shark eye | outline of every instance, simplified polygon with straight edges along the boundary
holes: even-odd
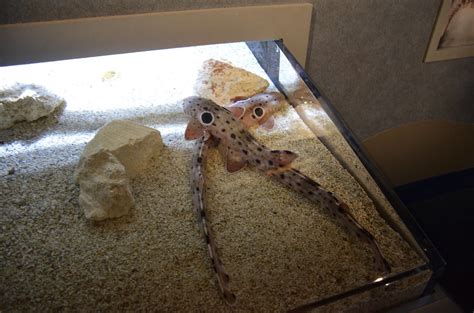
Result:
[[[254,110],[254,112],[255,116],[260,117],[262,117],[264,113],[264,112],[263,108],[259,107],[256,107]]]
[[[214,116],[211,112],[207,111],[206,111],[202,113],[200,117],[201,123],[204,125],[210,125],[214,120]]]

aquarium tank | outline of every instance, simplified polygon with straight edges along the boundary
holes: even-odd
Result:
[[[337,111],[314,84],[281,40],[207,45],[0,67],[0,196],[1,301],[3,310],[130,310],[242,312],[251,311],[376,311],[429,293],[444,262],[373,163]]]

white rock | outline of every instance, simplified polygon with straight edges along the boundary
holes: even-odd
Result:
[[[160,134],[157,130],[128,121],[117,120],[109,123],[100,129],[92,140],[88,143],[83,152],[75,172],[75,178],[80,187],[79,203],[84,211],[86,218],[94,220],[100,220],[117,217],[127,214],[134,204],[134,200],[129,182],[130,178],[145,170],[149,164],[153,156],[158,154],[163,146]]]
[[[81,156],[76,172],[81,171],[84,161],[91,156],[102,150],[108,151],[118,159],[125,168],[128,177],[132,178],[147,168],[152,157],[158,154],[163,146],[160,133],[155,129],[125,120],[116,120],[107,124],[100,129],[92,140],[86,146]]]
[[[87,218],[95,221],[118,217],[128,214],[129,210],[134,207],[134,200],[129,182],[124,166],[108,151],[102,150],[90,156],[84,161],[82,169],[77,177],[80,187],[79,203]]]
[[[38,85],[30,84],[22,84],[18,83],[9,87],[5,87],[0,90],[0,129],[6,129],[21,121],[33,121],[41,117],[49,115],[51,113],[58,107],[65,103],[64,99],[50,92],[46,89]]]

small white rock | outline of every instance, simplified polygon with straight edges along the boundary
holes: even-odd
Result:
[[[129,182],[123,165],[108,151],[103,150],[88,157],[84,162],[82,169],[77,177],[80,187],[79,203],[85,214],[86,218],[97,221],[106,219],[119,217],[128,214],[129,210],[134,207],[134,200]]]
[[[31,84],[22,84],[18,83],[8,87],[3,87],[0,91],[0,129],[5,129],[11,127],[16,123],[23,121],[33,121],[41,117],[49,115],[58,107],[65,103],[64,99],[50,92],[42,86]]]

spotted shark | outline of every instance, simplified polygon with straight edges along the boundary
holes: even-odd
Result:
[[[274,115],[277,111],[281,110],[286,102],[284,97],[281,93],[275,92],[271,92],[269,93],[264,93],[258,94],[250,98],[235,102],[226,107],[234,116],[237,119],[243,124],[246,129],[251,129],[259,127],[269,130],[274,127]]]
[[[295,153],[287,150],[272,150],[257,141],[247,130],[236,114],[208,99],[197,97],[189,97],[183,101],[183,108],[186,115],[190,118],[184,134],[186,140],[198,140],[198,152],[193,160],[193,185],[196,189],[193,193],[194,204],[201,223],[208,248],[208,252],[213,264],[219,285],[225,299],[229,302],[235,301],[235,296],[229,289],[229,277],[222,264],[217,252],[217,247],[206,219],[202,189],[203,185],[203,177],[202,166],[208,143],[219,145],[221,154],[225,160],[227,171],[233,173],[249,165],[313,201],[322,205],[330,216],[349,234],[368,244],[373,252],[373,262],[377,270],[386,273],[391,271],[390,265],[384,257],[375,239],[365,228],[360,225],[350,211],[348,206],[342,202],[332,193],[326,190],[316,182],[296,169],[291,167],[291,163],[299,156]]]

